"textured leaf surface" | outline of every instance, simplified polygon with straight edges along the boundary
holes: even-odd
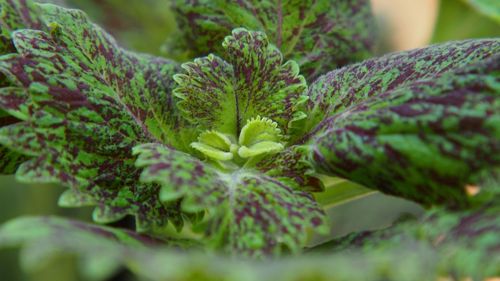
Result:
[[[11,32],[17,29],[28,28],[42,30],[46,28],[46,26],[40,16],[34,3],[30,1],[8,0],[1,0],[0,5],[0,53],[11,52],[15,49],[11,40]]]
[[[368,83],[358,92],[355,84],[353,90],[345,93],[335,92],[344,103],[327,105],[328,111],[336,114],[325,119],[317,128],[309,147],[311,160],[320,171],[346,178],[384,192],[420,202],[425,205],[442,204],[455,208],[467,206],[469,197],[465,188],[466,184],[475,184],[469,181],[476,172],[497,166],[500,162],[499,154],[500,148],[500,98],[500,64],[499,55],[492,55],[500,46],[497,40],[464,43],[477,46],[468,51],[476,61],[484,59],[469,66],[460,63],[456,69],[451,68],[449,58],[445,57],[448,72],[440,72],[430,67],[429,72],[435,72],[434,77],[428,78],[413,71],[415,65],[395,78],[390,73],[387,77],[365,76],[379,83]],[[352,67],[350,74],[356,76],[356,69],[371,69],[378,61],[370,61]],[[342,88],[344,82],[350,81],[331,73],[331,86]],[[463,61],[471,61],[470,57],[460,56]],[[397,64],[390,70],[400,71]],[[337,74],[346,73],[341,70]],[[384,57],[381,62],[388,60]]]
[[[46,22],[51,23],[51,33],[30,29],[17,30],[12,35],[18,53],[0,57],[0,69],[11,81],[14,87],[2,88],[2,107],[24,121],[1,129],[1,142],[14,150],[36,157],[23,165],[17,173],[18,178],[25,181],[46,181],[63,183],[78,192],[90,194],[99,207],[94,216],[98,221],[107,222],[118,219],[128,214],[136,215],[139,229],[163,225],[171,215],[177,215],[175,206],[165,207],[157,199],[158,187],[138,183],[139,171],[134,165],[135,160],[131,153],[131,148],[141,142],[160,141],[173,144],[181,139],[171,137],[176,120],[171,93],[172,81],[171,76],[176,70],[176,64],[163,59],[130,53],[118,47],[112,38],[88,20],[84,13],[51,5],[39,5],[40,12]],[[22,95],[29,92],[29,98]]]
[[[41,19],[36,13],[37,9],[35,5],[31,2],[21,2],[13,0],[4,0],[0,2],[0,55],[15,51],[14,45],[11,39],[11,31],[22,28],[44,29],[45,27]],[[27,157],[21,155],[13,151],[2,145],[0,148],[0,174],[13,174],[21,163],[27,160]],[[18,122],[19,120],[7,114],[4,110],[0,110],[0,127],[12,124]],[[12,92],[8,89],[2,91],[2,95],[10,95],[20,103],[24,100],[25,93],[17,91]],[[9,86],[9,82],[3,74],[0,74],[0,87]],[[12,109],[6,104],[2,104],[0,107],[6,110]],[[0,103],[4,103],[3,99]]]
[[[141,177],[142,181],[161,183],[160,199],[168,202],[183,196],[183,209],[188,212],[195,212],[207,209],[207,213],[210,217],[206,227],[206,233],[210,238],[214,246],[223,247],[226,251],[235,255],[242,254],[259,257],[265,255],[275,255],[280,253],[283,244],[295,252],[305,245],[308,228],[316,228],[323,225],[324,214],[320,207],[315,203],[311,195],[305,192],[297,191],[268,176],[251,171],[239,170],[232,173],[223,173],[193,157],[157,144],[145,144],[135,148],[135,153],[139,154],[137,165],[145,168]]]
[[[207,0],[200,1],[184,0],[177,0],[174,7],[181,30],[186,41],[185,47],[192,49],[195,56],[204,55],[213,52],[225,54],[220,45],[221,40],[234,28],[241,27],[262,31],[269,35],[270,39],[282,52],[286,58],[296,60],[299,64],[302,71],[308,79],[312,79],[327,71],[364,58],[369,55],[373,42],[373,31],[374,23],[371,15],[369,1],[363,0],[342,0],[338,1],[318,0],[296,1],[281,0],[265,1],[247,0],[243,1]]]
[[[183,64],[186,73],[176,75],[175,78],[179,85],[175,90],[175,94],[182,100],[179,105],[187,119],[201,130],[216,130],[236,137],[247,120],[260,116],[269,118],[278,123],[283,131],[288,133],[290,121],[304,117],[298,108],[304,101],[302,94],[306,87],[305,79],[299,75],[298,65],[292,61],[285,62],[279,50],[268,42],[267,36],[260,32],[248,31],[244,29],[235,29],[230,36],[226,37],[223,44],[226,61],[214,55],[196,59],[192,62]]]
[[[308,90],[309,100],[307,108],[308,118],[307,130],[310,130],[326,117],[342,112],[364,100],[382,93],[423,81],[433,79],[451,70],[460,68],[480,61],[500,52],[500,40],[495,38],[490,40],[470,40],[446,43],[414,50],[389,54],[379,58],[370,59],[363,62],[332,71],[321,77],[311,84]]]

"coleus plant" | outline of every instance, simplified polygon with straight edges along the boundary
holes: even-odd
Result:
[[[499,259],[490,259],[498,249],[498,186],[495,179],[500,161],[500,39],[466,40],[397,53],[352,64],[370,55],[373,44],[373,21],[367,1],[174,1],[180,32],[168,42],[166,50],[197,58],[181,64],[172,60],[126,51],[81,11],[22,0],[1,0],[0,106],[3,110],[0,134],[3,174],[14,173],[19,181],[59,183],[69,188],[58,200],[63,207],[95,206],[93,220],[104,225],[134,215],[135,229],[125,230],[53,218],[24,218],[7,223],[0,231],[0,245],[26,244],[25,259],[28,264],[57,250],[81,254],[90,262],[100,261],[108,271],[123,263],[146,278],[183,280],[211,274],[209,270],[188,263],[189,259],[218,268],[227,262],[244,272],[259,263],[250,262],[247,268],[231,260],[210,261],[210,257],[192,253],[188,249],[261,259],[299,253],[307,244],[311,231],[325,232],[327,217],[312,193],[324,191],[325,176],[340,177],[379,191],[420,203],[431,210],[419,223],[409,222],[386,231],[359,234],[332,241],[331,251],[342,254],[325,260],[339,265],[332,268],[316,258],[303,262],[289,259],[266,272],[248,276],[257,280],[295,280],[295,275],[274,276],[285,268],[295,267],[316,272],[317,276],[343,278],[346,271],[338,268],[355,259],[370,265],[364,274],[380,275],[379,268],[397,260],[397,255],[414,251],[406,248],[383,251],[391,241],[407,240],[417,244],[436,260],[429,276],[456,274],[498,275]],[[475,266],[463,269],[460,262],[472,249],[478,254],[466,260]],[[380,250],[359,255],[345,252],[344,248],[363,253],[364,245]],[[211,272],[231,278],[232,271],[221,269]],[[415,268],[430,267],[412,258]],[[167,226],[172,225],[181,233],[173,235]],[[444,256],[457,263],[441,261]],[[397,281],[402,276],[388,274]]]

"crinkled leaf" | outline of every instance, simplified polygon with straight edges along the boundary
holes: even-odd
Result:
[[[281,51],[287,59],[297,60],[303,73],[311,80],[321,74],[329,70],[368,57],[373,44],[373,30],[374,24],[368,0],[339,0],[335,1],[323,0],[291,1],[259,1],[255,0],[235,1],[219,0],[215,1],[207,0],[200,1],[184,0],[176,0],[174,10],[185,41],[184,47],[192,49],[194,56],[205,55],[211,52],[224,54],[224,49],[219,45],[223,38],[234,28],[241,27],[262,31],[269,35],[270,39]],[[179,39],[170,41],[175,45],[179,45]]]
[[[15,31],[12,36],[18,53],[0,57],[0,70],[11,80],[14,87],[2,88],[1,106],[24,121],[1,129],[1,142],[14,150],[36,157],[23,165],[17,175],[21,179],[27,181],[56,181],[94,197],[100,209],[94,214],[102,214],[100,221],[107,221],[131,214],[137,216],[139,229],[164,225],[167,219],[179,216],[175,204],[166,207],[157,199],[158,187],[137,182],[140,172],[134,165],[135,160],[131,153],[131,148],[141,142],[159,141],[176,145],[181,141],[180,137],[173,138],[174,127],[178,125],[171,94],[172,81],[171,76],[176,70],[176,65],[167,60],[128,52],[120,48],[110,36],[89,21],[83,12],[46,4],[38,6],[45,22],[51,23],[52,29],[50,33],[38,30],[24,29]],[[18,98],[23,93],[29,93],[29,97],[20,102]]]
[[[231,36],[226,37],[223,44],[226,61],[214,55],[196,59],[192,62],[183,64],[185,74],[176,74],[175,79],[179,85],[175,90],[175,94],[181,99],[178,106],[182,109],[184,117],[201,130],[214,130],[237,137],[246,120],[260,116],[268,118],[278,123],[280,128],[287,134],[291,131],[292,122],[304,118],[304,114],[300,111],[300,107],[305,101],[302,94],[307,87],[304,78],[300,76],[297,64],[292,61],[285,62],[279,50],[269,42],[265,33],[249,31],[242,29],[234,29]]]
[[[432,77],[408,70],[386,84],[383,74],[375,80],[378,84],[367,83],[361,92],[353,90],[339,96],[346,104],[332,104],[328,112],[339,112],[320,123],[307,146],[310,150],[310,159],[317,170],[346,178],[384,192],[420,202],[425,205],[440,204],[455,208],[467,206],[469,195],[465,187],[476,173],[500,165],[500,135],[500,54],[484,59],[500,47],[498,41],[476,41],[474,50],[469,49],[476,61],[483,57],[483,61],[453,70],[448,60],[448,72],[437,72],[429,67],[429,72],[437,73]],[[332,73],[329,85],[342,88],[344,81]],[[354,76],[356,71],[378,63],[372,60],[367,63],[350,67]],[[473,51],[486,47],[482,54]],[[397,63],[392,69],[398,71]]]
[[[221,172],[209,165],[189,155],[158,144],[145,144],[135,148],[135,152],[139,155],[137,165],[145,168],[141,178],[144,182],[153,182],[161,184],[160,199],[168,202],[183,196],[183,210],[190,212],[195,212],[206,209],[210,217],[206,227],[206,233],[214,246],[221,247],[226,251],[233,254],[243,254],[259,257],[265,255],[275,255],[281,253],[283,244],[296,253],[305,244],[307,237],[306,229],[320,227],[324,224],[323,211],[315,202],[311,195],[302,191],[295,191],[281,182],[268,176],[251,171],[241,170],[230,173]]]

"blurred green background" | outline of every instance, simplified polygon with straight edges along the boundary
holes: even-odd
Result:
[[[500,26],[497,18],[482,14],[467,3],[475,1],[439,0],[373,0],[373,4],[379,23],[382,41],[378,53],[420,47],[430,43],[469,38],[500,37]],[[169,0],[51,0],[38,2],[50,2],[70,7],[80,8],[87,12],[92,19],[114,35],[122,45],[132,50],[167,56],[161,47],[170,34],[175,30],[175,21],[169,9]],[[56,185],[23,184],[15,181],[14,176],[0,176],[0,223],[21,215],[56,215],[77,218],[90,222],[91,208],[76,209],[64,209],[57,207],[57,198],[65,188]],[[332,234],[338,236],[351,231],[386,226],[403,213],[419,214],[420,210],[417,205],[374,193],[362,198],[331,208],[329,212],[332,223]],[[84,280],[77,272],[77,262],[70,258],[59,258],[44,262],[45,266],[32,270],[28,273],[23,271],[20,265],[17,250],[0,250],[0,280],[11,281],[61,281]],[[326,237],[314,237],[313,244],[323,242]],[[120,275],[113,280],[127,280],[126,275]]]

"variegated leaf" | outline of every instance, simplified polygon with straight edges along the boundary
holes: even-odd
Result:
[[[0,3],[0,55],[16,51],[14,45],[11,39],[11,32],[17,29],[23,28],[44,29],[45,27],[41,19],[37,13],[37,7],[30,1],[2,0]],[[19,154],[2,145],[0,147],[0,174],[14,174],[18,166],[28,158]],[[19,120],[0,109],[0,127],[12,124],[18,122]],[[5,93],[11,90],[7,88],[6,90],[2,89],[2,96],[7,95],[15,95],[11,99],[11,103],[22,103],[26,94],[17,92]],[[4,75],[0,72],[0,87],[7,87],[10,83]],[[12,109],[12,105],[5,104],[2,99],[0,108],[7,110]]]
[[[269,35],[270,39],[281,51],[287,59],[297,60],[302,71],[308,79],[312,79],[327,71],[367,57],[372,49],[374,20],[371,15],[369,1],[363,0],[340,0],[334,1],[322,0],[292,1],[288,0],[280,1],[258,1],[254,0],[236,1],[219,0],[215,1],[207,0],[198,1],[186,0],[176,0],[173,10],[178,14],[177,18],[185,41],[185,47],[190,48],[195,56],[204,55],[213,52],[225,54],[220,45],[221,40],[234,28],[241,27],[262,31]],[[179,45],[179,39],[170,41],[175,45]]]
[[[308,118],[307,131],[311,130],[324,118],[344,111],[351,106],[359,103],[364,100],[388,91],[416,83],[422,80],[428,80],[454,69],[460,68],[480,61],[500,52],[500,39],[489,39],[487,40],[470,40],[446,43],[408,51],[389,54],[379,58],[370,59],[363,62],[332,71],[321,77],[311,84],[308,90],[309,100],[307,107]]]
[[[223,172],[189,155],[158,144],[145,144],[135,148],[135,153],[139,155],[137,165],[145,168],[141,178],[144,182],[153,182],[161,184],[160,199],[167,202],[183,197],[182,207],[185,212],[197,212],[206,209],[209,219],[206,223],[205,232],[214,247],[222,248],[233,255],[244,254],[256,257],[279,254],[284,246],[297,253],[305,244],[307,237],[307,229],[324,227],[324,213],[314,200],[310,194],[302,191],[296,191],[279,181],[268,176],[249,170],[239,170],[232,172]]]
[[[140,172],[134,165],[135,160],[131,153],[132,147],[142,142],[155,141],[181,146],[182,137],[172,137],[178,126],[171,89],[174,81],[170,78],[178,68],[172,61],[128,52],[120,48],[110,36],[89,21],[83,12],[45,4],[37,7],[44,22],[51,24],[50,32],[32,29],[23,29],[12,32],[12,37],[17,53],[5,55],[0,58],[0,71],[9,78],[13,86],[2,89],[1,102],[3,108],[24,121],[1,129],[1,143],[17,151],[36,157],[23,165],[16,177],[25,181],[57,181],[70,187],[77,193],[81,192],[91,195],[98,206],[94,216],[98,221],[107,222],[118,219],[128,214],[136,215],[139,229],[161,226],[169,219],[179,222],[177,205],[164,206],[158,199],[158,187],[137,182]]]
[[[411,63],[402,73],[400,61],[396,60],[393,69],[387,62],[399,57],[403,60],[403,55],[391,55],[380,60],[373,60],[331,73],[321,80],[323,86],[314,89],[350,88],[354,90],[333,92],[341,102],[323,103],[328,109],[328,114],[337,113],[324,119],[315,130],[306,146],[310,151],[310,159],[318,171],[343,177],[381,191],[416,201],[426,205],[441,204],[455,208],[467,206],[471,194],[467,193],[466,184],[474,184],[471,177],[483,169],[490,169],[500,164],[500,53],[500,40],[453,43],[469,46],[464,53],[456,49],[444,51],[445,45],[407,53],[409,57],[442,49],[448,56],[444,55],[431,66],[427,62],[433,55],[422,57],[422,63]],[[368,82],[363,87],[349,84],[350,79],[341,79],[346,72],[360,80],[365,76]],[[361,76],[377,65],[383,65],[388,68],[389,74],[382,72],[379,76],[373,75]],[[393,71],[400,73],[395,79]],[[428,73],[421,65],[428,66]],[[358,77],[356,70],[362,70]],[[327,77],[333,78],[327,84]]]
[[[41,18],[37,10],[38,9],[34,2],[30,1],[10,0],[0,0],[0,54],[14,51],[14,47],[11,40],[11,32],[17,29],[30,28],[40,30],[45,30],[47,26],[46,25]]]
[[[183,113],[184,117],[201,130],[214,130],[237,137],[241,129],[249,119],[259,116],[268,118],[278,123],[281,130],[286,134],[292,131],[293,122],[305,118],[305,114],[299,110],[305,101],[303,93],[307,87],[304,78],[300,75],[297,64],[292,61],[285,62],[279,50],[273,45],[269,43],[265,33],[249,31],[242,29],[234,29],[231,36],[226,37],[223,44],[226,61],[214,55],[196,59],[192,62],[183,64],[184,74],[176,74],[175,79],[179,84],[174,93],[181,99],[179,106]]]

